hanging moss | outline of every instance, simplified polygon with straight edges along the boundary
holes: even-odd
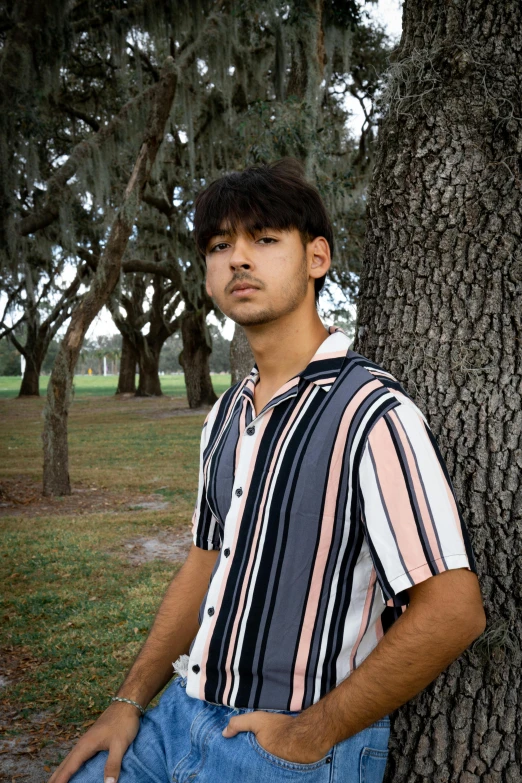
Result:
[[[190,302],[201,300],[204,271],[190,242],[191,218],[195,191],[225,171],[287,155],[299,157],[323,194],[346,247],[351,225],[356,248],[367,172],[362,166],[357,177],[352,168],[360,151],[346,129],[347,112],[329,90],[333,84],[347,84],[352,66],[371,93],[379,84],[371,81],[368,60],[384,48],[384,38],[363,33],[356,0],[294,0],[290,2],[239,0],[221,12],[198,44],[197,53],[178,74],[178,88],[164,140],[151,175],[149,193],[163,208],[141,204],[134,235],[132,253],[145,259],[175,259]],[[99,254],[122,196],[145,132],[151,94],[165,56],[170,53],[176,58],[203,29],[217,5],[210,0],[152,0],[111,5],[99,0],[87,0],[73,7],[58,0],[46,5],[50,13],[38,14],[27,0],[23,0],[8,32],[2,57],[3,95],[14,97],[1,121],[9,130],[10,146],[0,141],[0,165],[7,174],[0,200],[2,226],[5,242],[1,243],[2,263],[11,263],[30,250],[38,261],[61,249],[73,257],[76,244],[88,253]],[[50,205],[56,211],[50,223],[29,237],[20,236],[16,229],[22,216],[41,213]],[[41,188],[41,183],[56,178],[59,163],[72,154],[74,176],[54,190]],[[17,24],[24,17],[25,40],[20,39]]]

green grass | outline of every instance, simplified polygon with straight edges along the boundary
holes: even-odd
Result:
[[[7,519],[2,526],[1,559],[2,582],[9,585],[8,595],[4,595],[1,606],[4,624],[3,645],[29,651],[39,664],[9,690],[9,701],[17,704],[25,717],[41,710],[60,711],[60,722],[77,724],[97,715],[108,705],[108,696],[116,691],[145,638],[165,589],[179,566],[172,563],[157,561],[135,567],[104,551],[108,545],[131,535],[146,534],[152,522],[155,527],[169,524],[170,519],[127,514],[139,518],[134,520],[112,520],[108,530],[105,514],[73,519],[58,518],[23,519],[12,525]]]
[[[107,376],[93,375],[89,376],[77,375],[74,381],[74,390],[75,398],[80,398],[88,396],[99,396],[112,395],[116,393],[118,379],[117,375]],[[184,375],[165,375],[160,377],[162,390],[165,395],[180,397],[187,396]],[[0,398],[12,398],[18,395],[21,382],[21,377],[0,376]],[[218,395],[230,385],[230,375],[213,374],[212,378],[214,387]],[[45,397],[49,376],[42,376],[40,380],[40,394]]]
[[[42,472],[41,433],[45,398],[0,399],[0,436],[3,446],[0,463],[0,480],[8,494],[13,486],[25,488],[30,499],[23,516],[13,514],[6,508],[0,509],[0,581],[4,587],[0,599],[0,647],[11,656],[30,661],[8,688],[1,689],[3,699],[25,717],[47,709],[64,732],[76,731],[82,722],[94,719],[108,705],[108,697],[118,688],[144,640],[166,588],[179,566],[161,560],[134,566],[125,559],[124,539],[150,533],[151,528],[189,529],[197,491],[200,437],[204,414],[176,416],[176,409],[187,407],[186,398],[174,396],[120,399],[90,393],[97,383],[108,383],[111,378],[78,378],[86,393],[75,397],[69,416],[69,455],[72,489],[84,491],[69,499],[55,499],[51,507],[39,496]],[[170,502],[169,509],[154,512],[130,510],[130,503],[145,493]],[[79,505],[92,494],[108,505],[106,512]],[[212,378],[218,395],[228,387],[228,377],[219,375]],[[69,500],[75,503],[73,512],[65,512]],[[8,725],[6,731],[15,733],[21,729]]]

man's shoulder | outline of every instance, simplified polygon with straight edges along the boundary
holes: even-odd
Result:
[[[409,409],[416,412],[427,423],[425,415],[414,399],[396,375],[389,370],[387,366],[382,365],[351,349],[347,353],[347,379],[350,373],[357,375],[357,380],[360,387],[371,384],[371,396],[377,398],[387,395],[391,402],[391,406],[396,408],[400,406],[404,409]],[[386,413],[389,408],[383,407],[382,414]]]

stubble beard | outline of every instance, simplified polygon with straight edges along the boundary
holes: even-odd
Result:
[[[246,307],[244,313],[239,310],[235,313],[227,314],[234,322],[241,326],[252,326],[270,323],[296,310],[306,296],[308,287],[307,265],[306,260],[306,253],[303,257],[299,275],[292,282],[293,284],[288,287],[285,299],[281,306],[277,308],[268,306],[261,309],[247,311]]]

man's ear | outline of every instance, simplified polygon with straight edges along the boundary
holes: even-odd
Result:
[[[210,285],[208,281],[208,277],[206,277],[205,284],[206,290],[208,295],[209,295],[212,299],[213,295]]]
[[[331,265],[331,260],[330,247],[325,237],[315,237],[308,245],[307,250],[312,256],[311,270],[312,276],[318,278],[324,276],[328,271]]]

